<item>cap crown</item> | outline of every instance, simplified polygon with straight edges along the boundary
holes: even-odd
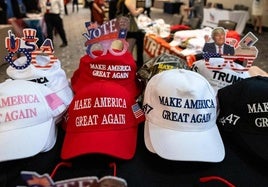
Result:
[[[181,69],[176,69],[174,70],[168,70],[153,77],[148,83],[145,92],[144,103],[146,119],[151,122],[162,127],[179,131],[202,131],[215,125],[216,117],[216,110],[217,106],[215,92],[204,77],[192,71]]]

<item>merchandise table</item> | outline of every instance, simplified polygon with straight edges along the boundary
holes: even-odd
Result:
[[[145,148],[143,130],[144,125],[140,124],[138,135],[137,149],[134,158],[130,160],[121,160],[103,155],[93,154],[78,157],[75,159],[64,161],[72,163],[71,167],[60,167],[52,178],[54,182],[74,178],[89,176],[96,176],[99,178],[109,175],[113,175],[113,170],[109,165],[114,162],[117,167],[116,176],[123,178],[127,181],[129,187],[227,187],[228,185],[214,180],[204,183],[198,182],[199,178],[211,176],[224,178],[233,184],[238,187],[263,187],[268,186],[268,162],[261,159],[250,154],[246,151],[238,147],[234,144],[235,140],[232,139],[225,134],[222,135],[225,147],[226,154],[224,160],[219,163],[176,161],[165,160],[157,155],[150,152]],[[53,149],[45,153],[42,153],[32,157],[18,160],[0,163],[0,187],[26,186],[20,175],[20,171],[34,171],[41,175],[45,173],[51,174],[56,165],[62,161],[59,156],[64,135],[63,129],[59,128],[58,137],[56,144]],[[67,187],[74,187],[74,185],[70,185]]]
[[[219,19],[220,20],[229,20],[233,21],[237,23],[236,29],[235,30],[240,34],[242,34],[247,22],[249,19],[249,13],[248,11],[240,10],[231,11],[229,10],[224,10],[212,8],[204,8],[204,15],[203,20],[201,26],[203,27],[207,26],[213,28],[217,27]]]
[[[158,36],[154,34],[146,34],[144,40],[144,52],[151,58],[152,58],[156,57],[164,53],[172,54],[177,56],[186,61],[189,67],[191,67],[193,63],[201,58],[200,54],[196,54],[190,50],[190,52],[183,53],[183,49],[177,46],[175,47],[170,46],[168,39],[165,39]],[[233,39],[237,40],[237,44],[240,40],[240,35],[235,31],[228,31],[226,37],[226,42]]]
[[[191,67],[192,64],[196,59],[195,55],[191,55],[185,56],[179,53],[184,49],[182,49],[179,47],[174,47],[170,46],[168,42],[164,39],[157,36],[153,34],[146,34],[144,40],[144,50],[147,55],[152,58],[159,56],[161,54],[166,53],[176,55],[181,58],[187,61],[188,66]]]

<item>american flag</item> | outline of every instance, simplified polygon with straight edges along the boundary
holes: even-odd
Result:
[[[243,42],[244,44],[245,45],[249,47],[249,45],[250,47],[253,42],[253,39],[249,36],[245,38]]]
[[[212,53],[204,52],[203,54],[203,58],[207,61],[211,58],[219,58],[222,56],[218,53]]]
[[[48,174],[40,175],[39,174],[34,172],[22,171],[21,175],[23,180],[30,186],[34,186],[45,187],[53,186],[54,183],[50,176]]]
[[[211,21],[215,21],[215,17],[211,12],[209,15]]]
[[[140,107],[138,103],[137,103],[133,105],[132,106],[132,110],[136,118],[138,118],[144,115],[144,113],[142,109]]]
[[[85,22],[85,26],[87,29],[88,30],[98,28],[99,24],[98,26],[97,22],[93,22],[87,21],[89,22]]]
[[[58,108],[59,106],[63,104],[63,102],[61,98],[59,98],[59,97],[56,93],[52,93],[50,94],[45,96],[45,98],[48,104],[52,110],[54,110]]]

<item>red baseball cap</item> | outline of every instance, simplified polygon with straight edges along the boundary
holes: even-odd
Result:
[[[67,112],[66,133],[61,154],[62,159],[68,159],[87,154],[103,154],[123,159],[130,159],[135,155],[138,125],[144,121],[144,113],[136,102],[132,94],[133,90],[128,90],[120,84],[110,81],[101,80],[86,84],[85,87],[75,94],[74,98],[69,107]]]
[[[125,86],[128,89],[132,90],[132,94],[136,97],[140,94],[142,89],[141,84],[138,80],[136,74],[137,70],[137,66],[135,62],[131,53],[127,52],[120,56],[115,56],[108,51],[107,54],[102,56],[98,56],[97,58],[93,58],[88,55],[83,56],[80,60],[79,68],[75,71],[71,79],[71,85],[75,93],[82,88],[87,84],[94,81],[103,80],[108,80],[115,81],[121,85]]]

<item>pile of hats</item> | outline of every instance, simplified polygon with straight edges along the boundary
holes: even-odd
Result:
[[[144,94],[143,107],[145,114],[144,137],[146,147],[149,151],[169,160],[184,161],[221,162],[225,156],[225,151],[223,135],[228,133],[228,138],[233,137],[237,145],[243,146],[244,150],[248,151],[264,159],[268,160],[268,152],[265,150],[268,144],[267,133],[268,109],[267,111],[268,93],[268,77],[263,75],[260,71],[251,72],[250,61],[247,60],[248,64],[243,65],[236,63],[224,58],[214,58],[203,59],[195,62],[190,71],[182,66],[178,68],[173,67],[154,73],[153,68],[147,68],[153,66],[154,62],[146,64],[147,69],[143,69],[141,73],[148,78]],[[244,58],[250,58],[248,54],[244,54]]]
[[[126,51],[123,53],[119,50],[120,55],[118,55],[116,50],[112,52],[113,44],[116,40],[120,43],[119,38],[112,38],[112,36],[120,36],[122,33],[122,28],[113,29],[108,31],[98,38],[90,38],[87,34],[87,43],[88,45],[87,54],[81,57],[79,67],[74,73],[71,79],[71,85],[75,94],[74,98],[69,107],[67,113],[67,119],[64,127],[66,131],[61,154],[61,159],[68,159],[87,154],[102,154],[122,159],[130,159],[134,156],[136,148],[138,125],[144,121],[144,113],[136,101],[137,97],[141,93],[141,88],[138,80],[136,76],[137,67],[132,55]],[[95,50],[92,46],[96,43],[88,44],[92,41],[97,41],[103,48]],[[102,28],[91,27],[90,23],[86,23],[88,29],[88,33],[94,32],[94,29],[100,29]],[[120,25],[113,22],[117,20],[112,20],[107,23],[118,26]],[[108,38],[113,40],[106,40]]]
[[[1,110],[0,115],[0,144],[1,150],[0,157],[0,161],[5,161],[29,157],[37,154],[41,152],[46,152],[52,149],[57,139],[57,125],[61,120],[73,98],[73,93],[65,73],[61,66],[61,62],[52,55],[48,56],[47,55],[37,54],[34,58],[34,62],[29,60],[29,56],[25,55],[9,62],[10,58],[7,59],[10,65],[6,71],[9,78],[0,84],[0,106]],[[48,43],[51,47],[52,44],[50,40],[46,40],[43,45],[44,48]],[[9,56],[13,56],[14,52],[10,52]]]
[[[206,78],[195,72],[183,69],[173,69],[161,72],[150,79],[145,90],[143,104],[146,120],[145,119],[144,133],[145,145],[149,151],[156,154],[165,159],[171,160],[184,161],[221,162],[225,156],[225,148],[219,131],[234,138],[237,145],[242,146],[246,150],[264,159],[268,160],[268,152],[265,150],[268,144],[267,133],[267,121],[268,112],[267,108],[268,96],[268,77],[257,76],[246,78],[220,89],[216,92]]]
[[[6,42],[11,54],[6,58],[10,65],[7,69],[8,80],[0,84],[0,145],[1,149],[0,161],[5,161],[29,157],[39,153],[49,151],[54,146],[57,136],[57,123],[64,118],[63,127],[66,132],[61,152],[61,158],[65,160],[88,154],[102,154],[126,160],[133,158],[136,150],[138,127],[144,120],[144,140],[147,149],[165,159],[183,161],[220,162],[225,158],[225,150],[220,131],[227,132],[240,140],[250,150],[268,160],[267,144],[268,98],[268,77],[256,76],[252,77],[248,71],[244,71],[245,67],[239,64],[227,64],[223,58],[212,58],[196,61],[190,69],[185,60],[173,55],[163,54],[147,62],[138,72],[139,78],[145,82],[145,86],[142,110],[136,100],[143,92],[141,83],[137,76],[137,67],[132,54],[127,51],[127,45],[125,39],[126,33],[124,20],[115,20],[105,23],[108,28],[97,27],[90,22],[85,23],[88,30],[84,35],[87,39],[87,54],[81,57],[79,67],[74,73],[69,83],[58,59],[51,55],[52,51],[51,42],[45,41],[42,47],[49,48],[49,55],[44,55],[36,49],[32,59],[27,51],[20,45],[16,50],[26,54],[13,62],[15,40],[11,33]],[[27,44],[37,42],[31,36]],[[102,34],[94,35],[95,29]],[[21,42],[28,41],[26,36]]]
[[[40,48],[35,44],[38,40],[35,29],[24,29],[24,37],[18,39],[10,30],[6,42],[6,47],[9,53],[5,60],[11,65],[7,69],[7,75],[11,78],[0,84],[0,105],[1,109],[0,118],[0,144],[1,150],[0,161],[5,161],[30,157],[42,152],[50,151],[56,142],[57,134],[57,124],[63,119],[63,126],[66,131],[62,149],[61,158],[67,159],[86,154],[104,154],[124,159],[130,159],[135,155],[138,125],[144,122],[144,114],[136,100],[142,90],[140,83],[136,76],[137,66],[131,53],[127,52],[128,45],[125,40],[128,21],[122,18],[111,20],[104,25],[111,25],[105,29],[101,26],[97,28],[89,22],[85,24],[89,32],[84,34],[86,38],[87,54],[80,59],[80,65],[69,82],[59,60],[53,54],[53,48],[51,39],[46,39]],[[97,29],[103,33],[97,38],[90,38],[97,36],[93,33]],[[24,53],[21,57],[14,60],[15,53]],[[93,45],[102,46],[101,50]]]

